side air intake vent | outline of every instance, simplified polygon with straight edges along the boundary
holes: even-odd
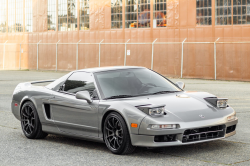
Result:
[[[47,119],[51,119],[51,115],[50,106],[49,104],[44,104],[45,112],[45,113],[47,117]]]

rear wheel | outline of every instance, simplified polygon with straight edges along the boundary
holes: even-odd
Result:
[[[104,140],[106,144],[106,145],[111,152],[115,154],[127,154],[131,153],[136,149],[134,148],[136,147],[132,146],[130,137],[128,129],[126,124],[124,120],[121,116],[120,114],[113,112],[114,113],[110,113],[105,120],[104,125]]]
[[[29,101],[30,102],[26,102],[22,107],[21,112],[21,126],[24,134],[27,138],[32,139],[36,139],[45,138],[48,134],[42,131],[42,127],[38,116],[37,111],[33,103]]]

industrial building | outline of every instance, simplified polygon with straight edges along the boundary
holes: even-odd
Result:
[[[72,70],[91,67],[124,65],[148,67],[164,75],[176,77],[216,79],[233,80],[250,80],[250,0],[0,0],[0,69],[20,69],[59,70]]]

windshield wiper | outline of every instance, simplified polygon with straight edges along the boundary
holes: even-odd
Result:
[[[109,99],[123,98],[134,97],[136,96],[130,95],[114,95],[116,96],[112,96],[105,98],[104,99],[104,100]]]
[[[154,94],[160,94],[171,93],[180,92],[178,91],[158,91],[160,92],[151,93]]]

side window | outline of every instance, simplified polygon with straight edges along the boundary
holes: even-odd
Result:
[[[75,72],[68,78],[64,85],[64,87],[63,91],[66,91],[64,92],[75,94],[80,91],[87,91],[89,92],[92,99],[98,99],[97,92],[96,94],[96,89],[94,83],[94,78],[93,74],[82,72]]]

